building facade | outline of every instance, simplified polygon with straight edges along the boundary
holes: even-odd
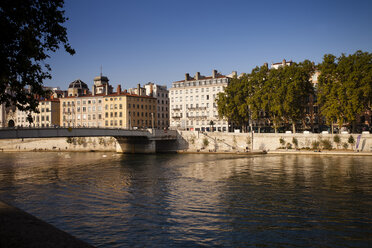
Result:
[[[67,127],[103,127],[103,114],[103,95],[85,95],[80,97],[76,96],[70,96],[60,99],[60,117],[60,126]]]
[[[224,88],[229,84],[230,78],[224,75],[218,74],[216,70],[213,69],[212,76],[207,77],[201,76],[199,72],[196,73],[195,77],[190,77],[188,73],[186,74],[184,80],[173,82],[169,91],[170,101],[170,127],[173,129],[177,129],[203,131],[211,131],[212,129],[218,131],[229,131],[229,124],[227,120],[219,118],[216,101],[217,94],[224,91]]]
[[[31,113],[32,120],[31,124],[28,119],[28,113],[24,111],[16,110],[16,126],[21,127],[54,127],[60,125],[60,103],[59,99],[51,99],[47,100],[40,100],[38,108],[39,113]]]
[[[146,91],[146,95],[155,97],[157,100],[157,111],[156,115],[157,121],[157,127],[161,129],[165,129],[169,128],[169,91],[166,86],[162,85],[158,85],[150,82],[144,86]]]
[[[157,123],[156,112],[157,102],[155,98],[146,95],[142,96],[119,91],[117,92],[103,97],[104,101],[104,110],[105,114],[104,119],[104,126],[110,128],[142,129],[143,128],[158,128]]]

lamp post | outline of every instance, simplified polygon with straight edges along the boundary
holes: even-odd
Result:
[[[152,121],[152,129],[154,129],[154,113],[151,113]]]
[[[132,128],[131,115],[129,111],[129,127],[130,131]]]

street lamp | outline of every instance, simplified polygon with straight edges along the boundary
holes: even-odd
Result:
[[[151,113],[152,121],[152,129],[154,129],[154,113]]]

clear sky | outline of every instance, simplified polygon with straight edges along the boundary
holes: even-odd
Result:
[[[68,31],[69,42],[76,51],[74,56],[69,55],[62,49],[55,53],[48,62],[52,68],[52,79],[45,82],[45,86],[58,86],[66,90],[69,83],[79,78],[91,87],[95,76],[99,75],[101,65],[105,74],[116,89],[116,84],[121,84],[123,89],[133,87],[138,83],[144,84],[150,81],[156,83],[170,86],[173,81],[182,80],[186,72],[193,76],[197,72],[207,76],[215,69],[226,75],[233,71],[242,72],[249,72],[256,66],[267,62],[271,64],[285,59],[297,62],[308,59],[317,63],[321,62],[324,54],[331,53],[338,56],[342,53],[350,54],[358,50],[372,52],[372,1],[350,0],[326,1],[304,0],[286,1],[212,0],[168,0],[135,0],[131,1],[117,0],[65,0],[66,15],[69,19],[65,25]]]

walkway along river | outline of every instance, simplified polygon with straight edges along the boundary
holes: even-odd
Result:
[[[202,154],[174,154],[130,155],[111,153],[21,153],[5,153],[0,153],[0,198],[95,246],[102,247],[184,247],[211,246],[238,247],[256,246],[277,247],[372,247],[372,169],[370,156],[265,155],[243,157],[230,155]]]

